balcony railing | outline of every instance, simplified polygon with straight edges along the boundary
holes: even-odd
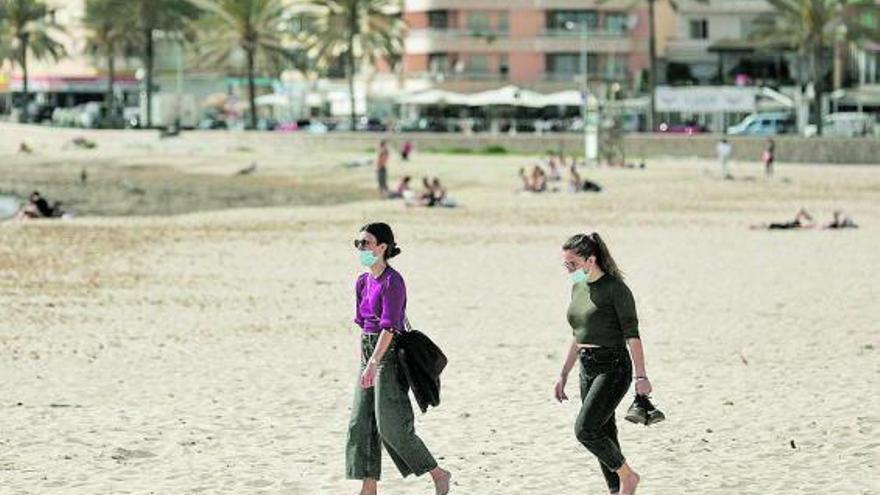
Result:
[[[460,72],[448,71],[443,72],[435,71],[412,75],[417,77],[419,76],[429,78],[437,82],[456,81],[497,81],[501,82],[509,80],[509,75],[504,73],[487,71],[464,71]]]
[[[545,37],[556,38],[568,38],[581,37],[583,33],[582,27],[577,26],[573,29],[557,28],[546,28],[542,30],[541,35]],[[625,29],[616,29],[600,28],[588,28],[587,33],[587,38],[594,37],[620,38],[629,36],[629,32]]]
[[[492,39],[509,37],[510,34],[508,29],[499,30],[497,29],[487,29],[449,28],[445,29],[441,28],[428,28],[426,29],[416,29],[409,31],[409,36],[420,37],[443,38],[453,39],[468,38],[479,38]]]
[[[582,73],[555,72],[545,72],[543,78],[544,80],[550,82],[566,82],[583,83],[583,77]],[[598,72],[590,71],[588,76],[591,81],[603,80],[606,81],[623,81],[628,80],[629,77],[627,73],[614,73],[609,71],[603,72]]]

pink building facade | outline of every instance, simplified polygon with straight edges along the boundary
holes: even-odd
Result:
[[[591,87],[616,82],[623,88],[632,87],[641,71],[648,68],[648,33],[647,10],[627,2],[583,0],[406,0],[404,14],[408,29],[403,69],[406,77],[430,79],[437,86],[460,91],[479,90],[506,84],[513,84],[541,91],[578,87],[583,81],[582,49],[586,46],[588,79]]]

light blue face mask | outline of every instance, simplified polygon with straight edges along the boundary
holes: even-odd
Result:
[[[588,277],[586,273],[583,269],[578,269],[570,273],[570,279],[573,284],[578,284],[586,281]]]
[[[362,265],[369,268],[373,266],[377,262],[377,258],[371,251],[365,250],[359,250],[358,253],[359,260]]]

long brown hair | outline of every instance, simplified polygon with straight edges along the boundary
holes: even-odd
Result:
[[[597,265],[606,273],[619,278],[623,278],[623,273],[618,267],[615,261],[611,255],[606,245],[598,233],[594,232],[590,234],[577,234],[571,237],[563,244],[562,249],[571,251],[586,259],[590,256],[595,256]]]

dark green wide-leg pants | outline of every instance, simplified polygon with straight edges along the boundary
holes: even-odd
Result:
[[[408,389],[401,376],[397,356],[396,342],[392,341],[379,367],[379,372],[374,387],[365,390],[359,386],[360,372],[356,385],[346,445],[346,478],[351,479],[381,479],[381,443],[386,449],[402,476],[406,477],[410,474],[421,475],[435,468],[437,463],[422,441],[415,433],[413,412],[408,393]],[[361,373],[372,354],[378,339],[378,335],[366,335],[362,335]]]

